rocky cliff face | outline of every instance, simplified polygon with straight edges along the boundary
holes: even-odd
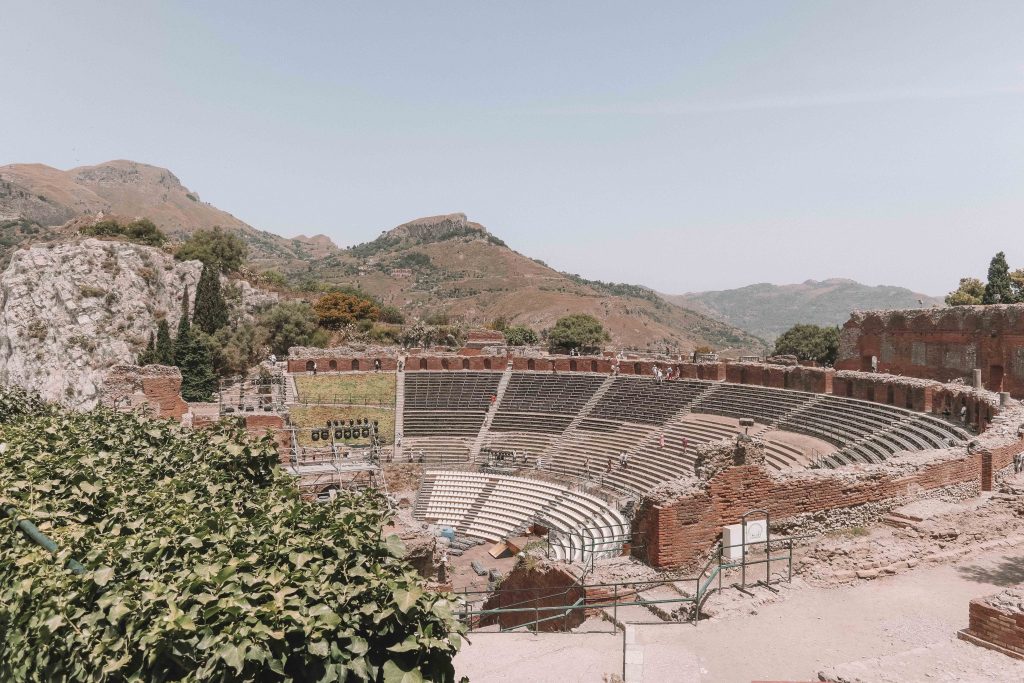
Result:
[[[96,406],[109,369],[114,365],[134,363],[161,317],[167,319],[173,335],[179,320],[184,288],[188,285],[192,304],[203,265],[198,261],[179,261],[160,249],[123,242],[89,238],[37,246],[15,252],[9,266],[0,277],[0,384],[15,384],[40,393],[45,398],[82,410]],[[244,316],[277,300],[277,296],[238,281],[232,305]]]
[[[96,404],[107,368],[119,363],[131,363],[144,347],[159,318],[167,317],[173,332],[180,316],[180,301],[186,284],[194,294],[201,270],[199,261],[177,262],[162,250],[127,243],[87,239],[75,242],[38,246],[16,252],[0,280],[0,383],[17,384],[72,407],[88,409]]]

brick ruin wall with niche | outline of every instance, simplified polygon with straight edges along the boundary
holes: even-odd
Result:
[[[942,382],[959,379],[970,381],[974,369],[981,369],[983,385],[991,391],[1008,391],[1016,398],[1024,398],[1024,304],[1009,305],[963,306],[937,309],[855,312],[841,330],[837,369],[866,371],[871,369],[872,358],[877,359],[877,368],[880,372],[932,379]]]

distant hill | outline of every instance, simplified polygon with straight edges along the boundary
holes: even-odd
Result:
[[[602,320],[618,345],[663,350],[667,345],[686,353],[703,344],[737,353],[765,349],[762,341],[716,319],[676,306],[643,286],[597,282],[560,272],[510,249],[500,238],[460,213],[418,219],[384,232],[374,240],[308,263],[309,277],[357,287],[420,318],[442,313],[479,325],[499,317],[540,330],[551,327],[558,318],[571,313],[589,313]]]
[[[4,247],[10,248],[27,241],[43,240],[51,236],[53,229],[73,219],[85,216],[114,215],[129,218],[148,217],[172,238],[181,238],[196,230],[219,226],[242,234],[257,258],[302,259],[325,254],[324,237],[288,239],[256,229],[230,214],[202,201],[196,192],[188,190],[170,170],[132,161],[116,160],[93,166],[84,166],[64,171],[41,164],[13,164],[0,167],[0,260],[4,255]]]
[[[602,320],[617,345],[662,350],[669,348],[684,353],[704,344],[727,353],[759,352],[765,349],[762,341],[717,319],[676,306],[643,286],[597,282],[560,272],[509,249],[501,239],[460,213],[418,219],[382,232],[378,238],[343,251],[325,236],[287,238],[257,229],[202,200],[169,170],[124,159],[64,171],[40,164],[13,164],[0,167],[0,269],[5,265],[16,248],[43,241],[63,241],[77,233],[77,229],[101,216],[121,219],[148,218],[177,242],[192,232],[217,225],[240,234],[250,246],[250,258],[256,269],[276,268],[297,285],[309,281],[355,286],[414,316],[445,315],[480,325],[500,316],[542,330],[567,313],[590,313]]]
[[[905,288],[892,286],[870,286],[846,279],[830,279],[822,281],[809,280],[799,284],[779,285],[760,283],[736,289],[671,295],[665,295],[666,299],[681,306],[698,311],[772,342],[783,332],[794,324],[807,323],[822,325],[840,325],[846,321],[853,310],[878,310],[929,307],[944,304],[942,298],[917,293]]]

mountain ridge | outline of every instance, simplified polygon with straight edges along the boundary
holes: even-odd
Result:
[[[793,324],[842,325],[853,310],[888,310],[923,306],[943,305],[943,299],[912,291],[906,288],[886,285],[871,286],[846,278],[829,278],[821,281],[811,279],[798,283],[779,285],[771,283],[758,283],[727,290],[716,290],[662,296],[678,305],[690,308],[745,330],[767,341],[772,341]]]
[[[647,287],[592,281],[555,270],[508,247],[505,242],[460,212],[417,218],[381,232],[377,238],[342,250],[324,235],[285,237],[259,230],[204,201],[168,169],[123,159],[62,171],[42,164],[11,164],[0,167],[0,266],[16,247],[42,241],[60,241],[75,235],[81,226],[104,217],[148,218],[177,242],[196,230],[218,226],[241,235],[249,245],[251,265],[260,270],[275,269],[296,285],[315,293],[324,283],[358,288],[418,318],[451,317],[479,326],[498,318],[544,330],[568,313],[590,313],[603,321],[618,346],[685,353],[705,344],[738,354],[763,351],[764,342],[724,323],[668,303]]]

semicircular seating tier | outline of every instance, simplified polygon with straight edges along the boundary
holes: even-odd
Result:
[[[551,531],[553,559],[579,561],[620,555],[630,535],[630,525],[621,513],[598,498],[553,483],[527,478],[458,471],[431,471],[424,476],[417,497],[413,517],[432,523],[451,527],[462,534],[494,541],[525,534],[533,524],[538,524]]]
[[[741,431],[737,419],[752,418],[756,423],[749,433],[765,443],[769,466],[779,469],[809,466],[813,461],[824,467],[880,462],[897,453],[949,447],[967,441],[971,436],[958,426],[934,416],[889,405],[837,396],[750,385],[694,380],[656,382],[654,378],[581,373],[511,372],[494,408],[490,397],[498,395],[502,372],[441,372],[406,373],[405,432],[408,450],[425,452],[428,462],[467,461],[475,451],[485,461],[488,450],[515,450],[531,466],[579,477],[586,477],[614,488],[636,493],[646,491],[662,482],[694,473],[695,445],[734,436]],[[626,469],[619,466],[620,454],[628,454]],[[799,434],[810,438],[800,444]]]

